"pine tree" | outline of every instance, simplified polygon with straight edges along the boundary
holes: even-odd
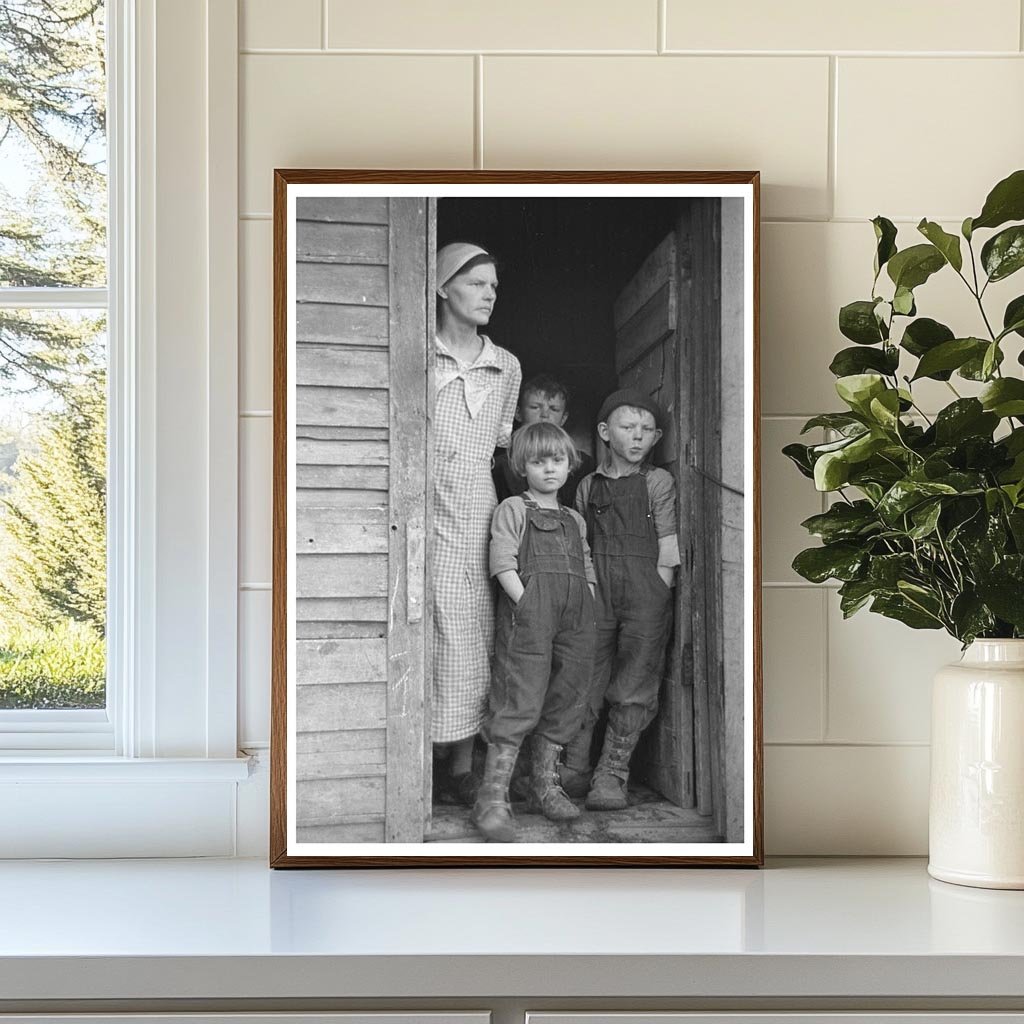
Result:
[[[77,388],[67,408],[49,417],[32,453],[22,453],[15,465],[12,483],[0,500],[0,558],[5,568],[0,583],[0,603],[8,620],[51,627],[67,619],[88,623],[102,636],[105,630],[106,548],[106,498],[105,453],[106,446],[105,381],[99,373]]]
[[[4,0],[0,5],[0,145],[37,174],[38,180],[25,196],[16,196],[0,185],[0,287],[45,287],[102,285],[105,281],[105,232],[106,210],[105,138],[106,120],[103,0]],[[66,330],[62,319],[0,309],[0,384],[13,380],[19,389],[48,390],[63,394],[76,386],[75,372],[88,366],[93,357],[80,332]]]

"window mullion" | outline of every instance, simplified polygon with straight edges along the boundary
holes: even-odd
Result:
[[[47,287],[31,288],[0,287],[0,308],[35,309],[106,309],[108,305],[108,288]]]

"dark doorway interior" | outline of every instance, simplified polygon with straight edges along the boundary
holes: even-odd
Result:
[[[553,375],[572,389],[568,429],[577,444],[595,454],[594,418],[603,398],[618,386],[614,302],[651,254],[679,225],[686,206],[695,200],[663,199],[532,199],[451,198],[438,201],[437,246],[458,240],[476,242],[499,259],[499,298],[486,334],[520,358],[524,381],[541,372]],[[661,792],[654,779],[635,762],[631,807],[626,811],[587,817],[572,827],[558,826],[535,815],[519,817],[520,841],[553,842],[717,841],[711,822],[689,805],[680,806]],[[462,808],[434,805],[429,842],[479,841]],[[676,702],[673,710],[663,703],[663,712],[672,720],[684,713]],[[656,448],[653,461],[662,462]]]
[[[499,300],[487,332],[493,341],[516,354],[522,365],[524,380],[545,371],[573,388],[568,428],[576,441],[593,451],[592,420],[604,396],[616,387],[612,306],[617,294],[651,251],[674,226],[686,200],[672,199],[547,198],[529,199],[451,198],[438,201],[438,246],[457,240],[473,241],[494,253],[499,259]]]

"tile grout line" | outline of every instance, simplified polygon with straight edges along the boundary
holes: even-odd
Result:
[[[667,46],[667,0],[657,0],[657,38],[656,43],[658,55],[662,55],[666,52]]]
[[[329,4],[329,0],[322,0],[321,5],[321,51],[327,51],[329,38],[328,19],[329,15],[328,10]]]
[[[481,53],[474,56],[474,167],[481,170],[484,166],[484,140],[483,136],[484,126],[483,114],[484,94],[484,58]]]
[[[830,593],[829,589],[824,589],[821,595],[822,617],[821,652],[822,656],[820,688],[821,696],[820,729],[821,743],[827,743],[830,729],[830,709],[829,660],[830,654],[828,604]]]
[[[449,49],[326,47],[240,47],[239,54],[249,56],[276,55],[422,56],[472,56],[477,55],[515,57],[604,57],[755,58],[770,61],[784,59],[848,58],[886,60],[931,59],[1001,60],[1018,58],[1021,50],[989,51],[891,51],[882,53],[877,51],[779,50],[666,50],[660,53],[658,49],[511,49]]]
[[[829,221],[834,220],[836,211],[836,188],[838,165],[838,83],[839,76],[838,58],[831,55],[829,59],[828,103],[827,182]]]
[[[1019,30],[1019,47],[1020,51],[1024,52],[1024,0],[1021,0],[1020,8],[1018,12]]]
[[[824,743],[808,740],[764,740],[764,747],[812,748],[817,750],[840,749],[913,749],[929,748],[930,743],[923,741],[874,741],[838,740]]]

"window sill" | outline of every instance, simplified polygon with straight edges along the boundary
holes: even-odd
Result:
[[[65,753],[55,752],[43,755],[36,752],[0,756],[0,782],[112,782],[243,782],[251,773],[251,759],[247,757],[225,758],[128,758],[105,755],[87,755],[78,750]]]

